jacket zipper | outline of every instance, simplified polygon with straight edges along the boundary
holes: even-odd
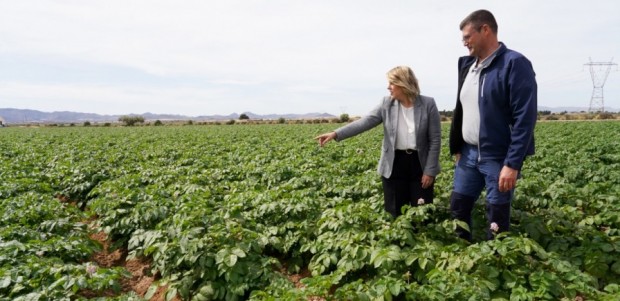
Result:
[[[480,101],[484,96],[484,85],[486,77],[486,73],[485,72],[482,76],[482,80],[480,86],[480,95],[478,105],[479,103],[479,107],[480,108]],[[481,160],[480,138],[481,137],[478,137],[478,146],[477,144],[478,152],[478,162],[482,161]],[[482,120],[481,121],[482,123]],[[480,129],[479,130],[480,132]]]

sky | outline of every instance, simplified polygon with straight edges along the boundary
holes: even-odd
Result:
[[[460,21],[472,11],[483,8],[493,12],[499,25],[498,38],[509,47],[525,55],[533,64],[538,84],[538,105],[549,107],[588,107],[594,87],[587,62],[620,62],[620,4],[617,0],[509,1],[329,0],[298,1],[294,0],[183,0],[55,0],[0,0],[0,108],[34,109],[47,112],[64,111],[106,114],[155,113],[193,116],[250,112],[257,114],[300,114],[312,112],[358,116],[368,113],[388,94],[386,72],[398,65],[410,66],[418,78],[422,94],[434,97],[439,110],[452,110],[455,105],[457,85],[457,60],[468,53],[461,41]],[[620,73],[616,64],[611,69],[604,87],[605,106],[620,109]],[[597,74],[605,70],[595,67]]]

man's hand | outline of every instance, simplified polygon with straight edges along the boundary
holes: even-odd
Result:
[[[506,192],[511,190],[515,188],[518,175],[519,171],[515,169],[511,168],[507,166],[504,166],[500,172],[499,179],[499,187],[498,187],[500,192]]]

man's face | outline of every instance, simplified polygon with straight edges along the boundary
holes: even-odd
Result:
[[[484,26],[477,28],[471,23],[463,27],[462,32],[462,41],[464,45],[469,51],[469,55],[479,57],[482,53],[482,42],[483,36],[481,30]]]

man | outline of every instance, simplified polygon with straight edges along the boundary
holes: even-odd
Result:
[[[461,57],[458,62],[459,78],[457,101],[450,132],[450,153],[455,155],[456,162],[453,192],[451,196],[451,210],[453,218],[466,222],[471,230],[471,215],[474,204],[482,190],[486,186],[486,215],[488,223],[487,238],[492,239],[496,233],[508,231],[510,226],[510,208],[515,186],[525,157],[534,153],[534,139],[533,134],[537,116],[537,84],[531,62],[523,55],[506,47],[497,37],[498,26],[493,15],[488,10],[478,10],[466,17],[460,24],[464,46],[469,50],[469,56]],[[457,232],[460,237],[471,241],[472,237],[471,232],[459,228]]]

